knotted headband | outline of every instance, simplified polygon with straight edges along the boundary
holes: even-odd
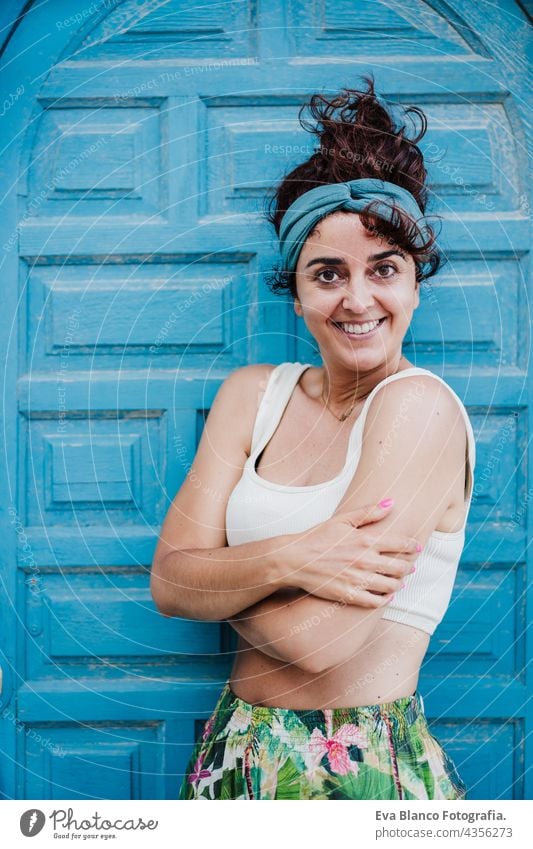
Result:
[[[285,212],[280,225],[279,237],[283,271],[295,271],[298,258],[306,238],[322,218],[338,210],[360,212],[371,202],[377,202],[373,208],[376,215],[390,222],[393,215],[392,201],[400,208],[420,227],[426,220],[415,198],[408,190],[389,182],[371,178],[362,178],[346,182],[326,184],[312,189],[297,198]],[[419,246],[424,242],[418,234],[414,245]]]

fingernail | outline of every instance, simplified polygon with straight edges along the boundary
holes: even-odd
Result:
[[[408,574],[410,574],[416,571],[416,566],[413,566],[413,567]]]
[[[419,543],[417,543],[416,550],[418,552],[420,552],[422,549],[422,545]]]
[[[405,587],[405,583],[403,583],[400,587],[400,589],[404,588]]]
[[[385,508],[391,506],[393,503],[393,498],[386,498],[379,502],[378,506]]]

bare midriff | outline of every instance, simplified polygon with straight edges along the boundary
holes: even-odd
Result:
[[[413,694],[417,686],[420,667],[428,646],[430,636],[422,630],[388,620],[380,620],[371,636],[362,648],[349,660],[322,673],[308,673],[296,666],[278,661],[250,645],[240,636],[230,680],[230,687],[237,696],[248,703],[297,709],[318,709],[382,703]]]

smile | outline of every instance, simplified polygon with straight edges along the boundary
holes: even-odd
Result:
[[[379,329],[386,319],[386,316],[377,321],[367,322],[363,324],[349,323],[342,323],[332,322],[333,325],[344,335],[352,339],[369,338],[379,331]]]

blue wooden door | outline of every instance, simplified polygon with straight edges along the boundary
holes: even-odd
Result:
[[[265,190],[313,150],[313,140],[298,127],[297,110],[310,93],[357,85],[363,72],[374,71],[377,89],[390,99],[423,106],[431,128],[421,145],[431,160],[432,207],[444,216],[442,240],[450,262],[427,289],[404,349],[409,359],[444,376],[468,405],[477,438],[476,486],[465,549],[450,610],[432,640],[420,683],[432,729],[453,755],[474,799],[532,798],[524,767],[533,725],[526,706],[527,664],[533,652],[525,628],[532,567],[526,555],[531,497],[526,462],[530,426],[526,271],[529,264],[525,84],[520,57],[527,31],[521,3],[503,0],[491,4],[491,23],[475,1],[393,3],[367,0],[228,2],[192,6],[182,0],[86,4],[78,0],[26,4],[18,24],[5,30],[1,103],[5,145],[2,155],[2,335],[6,354],[2,402],[4,441],[0,622],[2,677],[0,791],[5,798],[175,798],[189,751],[229,672],[234,641],[225,625],[165,619],[156,612],[149,593],[149,567],[161,522],[194,457],[206,414],[221,380],[234,369],[250,362],[316,361],[316,351],[286,302],[270,294],[263,281],[276,256],[275,241],[260,215]],[[6,12],[22,11],[23,3],[10,2]]]

